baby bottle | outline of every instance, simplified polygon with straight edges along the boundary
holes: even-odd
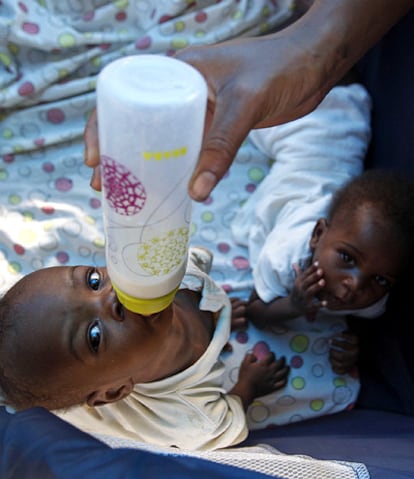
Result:
[[[207,87],[204,79],[196,69],[179,60],[159,55],[137,55],[116,60],[102,70],[97,80],[97,107],[102,186],[103,217],[105,237],[105,254],[109,277],[120,301],[128,310],[146,315],[162,311],[172,302],[185,271],[191,220],[191,200],[187,192],[188,183],[198,157],[201,145],[207,99]]]

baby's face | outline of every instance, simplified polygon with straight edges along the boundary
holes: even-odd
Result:
[[[403,256],[398,239],[390,227],[376,211],[373,205],[364,205],[351,214],[345,214],[333,220],[329,225],[325,224],[319,237],[313,236],[311,242],[314,251],[313,261],[317,260],[323,271],[323,275],[326,285],[318,295],[319,299],[326,300],[328,309],[335,310],[353,310],[367,307],[373,304],[383,297],[393,286],[402,269]]]
[[[28,371],[31,376],[47,382],[49,391],[60,395],[70,390],[75,391],[81,401],[85,401],[92,392],[103,386],[111,386],[115,390],[122,381],[141,382],[152,380],[152,364],[156,355],[160,354],[156,331],[148,318],[124,310],[115,295],[105,268],[92,268],[84,266],[48,268],[34,272],[21,280],[11,299],[19,303],[12,340],[8,341],[10,363],[18,370]]]

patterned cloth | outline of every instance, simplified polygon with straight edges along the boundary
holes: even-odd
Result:
[[[21,276],[41,267],[65,264],[104,264],[101,197],[89,187],[91,171],[83,165],[83,133],[86,121],[95,104],[95,85],[97,75],[104,66],[115,59],[125,55],[155,53],[171,54],[188,45],[212,43],[237,36],[265,33],[283,23],[293,15],[293,0],[268,0],[242,1],[132,0],[128,1],[88,0],[65,2],[58,0],[3,0],[0,4],[0,291],[5,291]]]
[[[147,53],[170,53],[187,45],[212,43],[237,36],[264,33],[284,23],[293,13],[293,0],[262,0],[184,1],[143,0],[131,1],[86,0],[75,2],[63,2],[59,0],[3,0],[0,5],[0,291],[4,292],[23,275],[42,267],[58,265],[81,264],[104,265],[104,242],[101,208],[101,196],[89,187],[91,171],[83,165],[83,132],[86,121],[95,104],[95,89],[96,76],[104,65],[123,55]],[[192,244],[206,247],[214,253],[211,277],[231,295],[247,298],[253,286],[252,273],[246,247],[236,244],[231,236],[230,225],[240,205],[246,201],[269,171],[272,161],[247,138],[227,175],[204,203],[193,205]],[[281,345],[275,345],[277,355],[285,354],[292,368],[290,393],[278,392],[273,401],[278,405],[277,416],[289,401],[285,399],[297,394],[303,386],[306,351],[311,351],[326,363],[326,339],[318,342],[317,337],[308,342],[290,332],[291,336],[276,335]],[[354,399],[356,389],[347,394],[351,378],[338,377],[323,394],[329,398],[334,392],[341,400],[330,401],[329,408],[319,394],[312,398],[310,415],[315,416],[345,408]],[[256,344],[267,339],[235,335],[231,336],[235,353],[242,348],[260,350]],[[250,411],[251,425],[263,425],[259,419],[268,415],[259,402]],[[229,362],[229,385],[237,371]],[[236,358],[235,354],[223,357],[226,362]],[[296,418],[304,417],[300,406]],[[282,420],[289,420],[292,412]]]

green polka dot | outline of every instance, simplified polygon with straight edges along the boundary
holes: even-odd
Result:
[[[8,139],[12,138],[14,136],[13,131],[9,128],[7,128],[3,130],[2,134],[3,138]]]
[[[129,0],[116,0],[114,3],[115,6],[119,9],[123,10],[127,8],[129,3]]]
[[[33,213],[29,211],[26,211],[22,213],[24,221],[29,222],[33,220],[34,219],[34,215]]]
[[[319,411],[323,408],[324,404],[324,401],[321,399],[315,399],[310,402],[310,409],[314,411]]]
[[[104,248],[105,244],[104,239],[102,238],[97,238],[93,240],[93,245],[98,248]]]
[[[28,228],[20,230],[18,236],[19,240],[22,244],[29,245],[35,244],[37,242],[38,238],[37,232],[29,228]]]
[[[333,384],[337,387],[339,387],[346,386],[347,382],[345,378],[337,377],[336,377],[333,382]]]
[[[7,180],[8,176],[8,174],[6,170],[4,169],[0,169],[0,181],[2,181]]]
[[[207,33],[203,30],[198,30],[197,32],[196,30],[195,36],[198,38],[203,38],[206,34]]]
[[[233,17],[232,15],[233,20],[239,20],[241,19],[243,15],[241,11],[242,10],[237,10],[233,15]]]
[[[265,173],[262,169],[257,167],[252,167],[254,168],[250,168],[248,172],[248,176],[250,180],[255,182],[259,182],[264,178],[265,174]]]
[[[0,52],[0,61],[5,67],[9,67],[11,64],[11,58],[6,53],[2,52]]]
[[[181,49],[186,47],[187,45],[188,47],[188,41],[182,38],[176,38],[171,41],[171,47],[174,49]]]
[[[68,74],[69,73],[67,69],[62,68],[62,69],[59,70],[58,73],[59,78],[65,78]]]
[[[309,342],[308,338],[304,335],[296,335],[291,339],[290,346],[293,351],[298,353],[302,353],[307,350],[308,346],[309,346]]]
[[[51,221],[47,221],[43,223],[43,228],[45,232],[49,232],[53,230],[54,229],[53,222]]]
[[[9,262],[8,268],[9,272],[13,274],[16,274],[21,272],[22,268],[20,264],[16,262],[11,262],[10,264]]]
[[[198,229],[196,224],[192,223],[191,222],[190,233],[192,235],[194,235],[197,231]]]
[[[260,34],[263,34],[269,32],[270,28],[270,25],[267,23],[265,22],[261,24],[259,28]]]
[[[174,27],[175,31],[178,32],[182,32],[185,28],[185,23],[181,21],[177,21],[179,22],[175,22]]]
[[[291,384],[293,388],[297,390],[301,390],[304,389],[306,383],[304,378],[300,376],[296,376],[298,377],[293,377],[291,380]]]
[[[208,212],[204,212],[201,217],[202,221],[206,223],[211,223],[214,219],[214,214],[210,211],[206,211]]]
[[[13,43],[9,43],[8,46],[8,48],[11,54],[13,55],[17,55],[19,52],[19,46]]]
[[[100,66],[101,64],[101,58],[99,57],[95,57],[91,59],[91,64],[94,66]]]
[[[58,41],[61,47],[66,48],[70,48],[75,46],[76,45],[76,41],[74,35],[69,33],[65,33],[61,35],[60,35],[58,39]]]
[[[13,205],[18,205],[21,201],[21,197],[19,195],[15,194],[11,194],[10,196],[9,194],[9,203]]]
[[[24,149],[22,145],[17,145],[19,144],[15,145],[14,145],[13,149],[14,153],[20,153],[24,151]]]
[[[269,17],[270,13],[269,7],[267,6],[265,6],[262,10],[262,15],[265,17]]]
[[[96,223],[96,219],[93,217],[89,215],[86,215],[85,218],[86,223],[88,223],[90,225],[95,225]]]

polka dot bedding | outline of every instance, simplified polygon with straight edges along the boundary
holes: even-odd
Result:
[[[290,0],[224,1],[129,1],[83,0],[67,2],[56,0],[2,0],[0,4],[0,293],[4,292],[25,274],[42,267],[81,264],[104,265],[104,241],[101,210],[101,196],[89,187],[91,171],[83,164],[83,132],[87,118],[95,106],[95,78],[104,65],[122,56],[145,53],[173,54],[176,50],[192,44],[207,44],[242,35],[254,35],[265,33],[282,24],[293,14],[294,2]],[[257,400],[249,410],[248,419],[250,428],[259,428],[329,413],[351,407],[358,390],[358,380],[354,377],[333,375],[327,361],[327,338],[333,331],[312,323],[310,330],[303,331],[302,325],[297,325],[297,330],[278,330],[264,334],[251,328],[232,334],[233,353],[222,355],[228,371],[227,383],[229,387],[235,379],[241,358],[248,349],[259,355],[268,349],[285,355],[292,371],[287,389]],[[248,297],[253,285],[251,270],[246,249],[232,241],[230,225],[238,206],[246,200],[267,173],[270,161],[247,140],[241,148],[229,173],[203,204],[194,204],[190,244],[208,247],[215,254],[211,275],[231,296]],[[50,285],[58,291],[60,285]]]

